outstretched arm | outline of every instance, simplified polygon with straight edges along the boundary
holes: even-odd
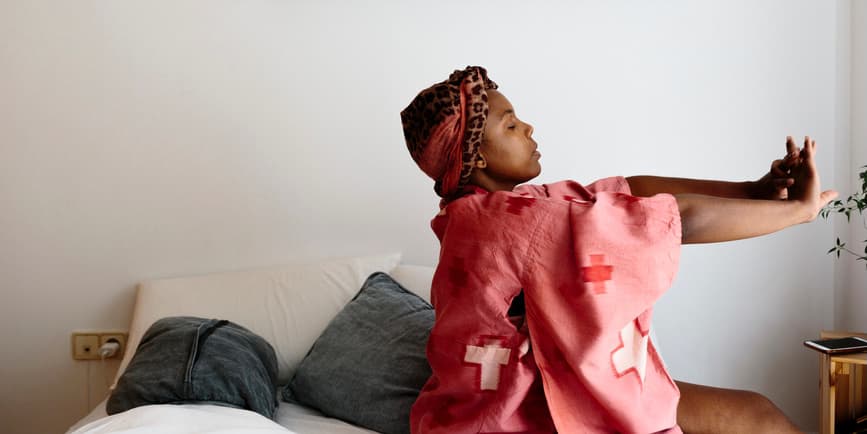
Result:
[[[633,196],[648,197],[661,193],[678,194],[698,194],[719,197],[749,199],[753,198],[753,192],[756,181],[731,182],[725,181],[691,179],[640,175],[626,178]]]
[[[632,176],[626,178],[633,196],[649,197],[659,193],[680,194],[698,194],[719,197],[741,199],[786,199],[786,189],[792,185],[794,181],[788,174],[789,167],[798,154],[798,150],[791,136],[786,139],[787,154],[785,158],[773,161],[769,172],[759,179],[755,181],[734,182],[651,176]],[[809,138],[804,138],[806,147]]]
[[[788,200],[753,200],[730,198],[688,193],[674,193],[681,215],[683,244],[727,241],[753,237],[772,233],[790,226],[814,220],[820,209],[837,196],[837,192],[832,190],[821,192],[819,176],[815,163],[815,142],[808,139],[790,173],[794,182],[788,190]]]

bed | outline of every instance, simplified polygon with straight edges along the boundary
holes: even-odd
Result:
[[[112,388],[116,387],[148,328],[161,318],[178,315],[226,319],[241,325],[261,336],[274,347],[279,370],[277,383],[280,387],[290,381],[310,355],[318,338],[333,327],[334,319],[344,313],[375,275],[385,273],[415,299],[429,300],[434,267],[400,264],[401,254],[391,254],[320,260],[253,269],[194,276],[151,280],[139,283],[126,349]],[[66,434],[143,433],[259,433],[346,434],[379,432],[324,414],[316,409],[281,399],[278,391],[278,404],[273,419],[249,410],[210,404],[146,405],[108,416],[105,399],[68,430]],[[388,407],[374,399],[355,404],[359,407],[382,409]],[[423,345],[413,350],[427,367]],[[415,398],[413,394],[408,404],[406,398],[401,405],[407,408]],[[433,310],[430,306],[430,325],[433,321]],[[656,343],[656,337],[651,329],[651,339]]]
[[[434,269],[430,267],[400,264],[400,253],[291,263],[285,265],[196,276],[149,280],[138,285],[133,317],[129,329],[128,344],[112,388],[127,367],[144,333],[151,324],[163,317],[185,315],[226,319],[237,323],[262,336],[274,347],[278,361],[280,385],[289,380],[313,344],[329,323],[358,292],[363,283],[372,273],[385,272],[406,288],[425,299],[429,299],[429,289]],[[278,399],[279,403],[273,420],[248,410],[211,404],[147,405],[109,416],[106,411],[106,400],[67,430],[68,434],[127,433],[204,433],[279,432],[347,434],[376,432],[327,416],[312,408]]]

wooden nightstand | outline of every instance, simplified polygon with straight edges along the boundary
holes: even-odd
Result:
[[[860,353],[831,356],[819,353],[820,379],[819,397],[820,405],[820,434],[835,434],[835,428],[849,423],[860,417],[867,415],[867,353]],[[821,331],[821,338],[837,338],[849,336],[858,336],[867,338],[867,333],[860,333],[829,331]]]

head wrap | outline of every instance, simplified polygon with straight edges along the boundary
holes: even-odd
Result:
[[[456,193],[468,182],[470,174],[477,159],[488,114],[487,89],[497,89],[497,84],[490,80],[485,69],[478,66],[469,66],[463,70],[455,70],[448,79],[421,91],[409,105],[401,112],[401,116],[406,144],[410,154],[421,170],[435,181],[434,189],[441,198],[448,198]]]

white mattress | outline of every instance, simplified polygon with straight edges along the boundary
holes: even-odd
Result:
[[[305,434],[323,434],[327,433],[338,434],[375,433],[377,432],[359,427],[340,420],[327,417],[315,410],[299,405],[281,401],[275,418],[277,423],[295,432]]]
[[[106,415],[104,400],[86,416],[69,429],[68,434],[103,433],[171,433],[175,434],[208,432],[225,434],[238,432],[279,433],[292,432],[302,434],[344,434],[375,433],[340,420],[327,417],[312,409],[299,405],[280,401],[274,421],[250,411],[213,405],[176,405],[146,406],[111,416]],[[151,420],[160,426],[149,427],[141,425],[140,419]],[[203,427],[202,420],[206,420],[219,428]],[[184,423],[170,423],[173,418]]]

